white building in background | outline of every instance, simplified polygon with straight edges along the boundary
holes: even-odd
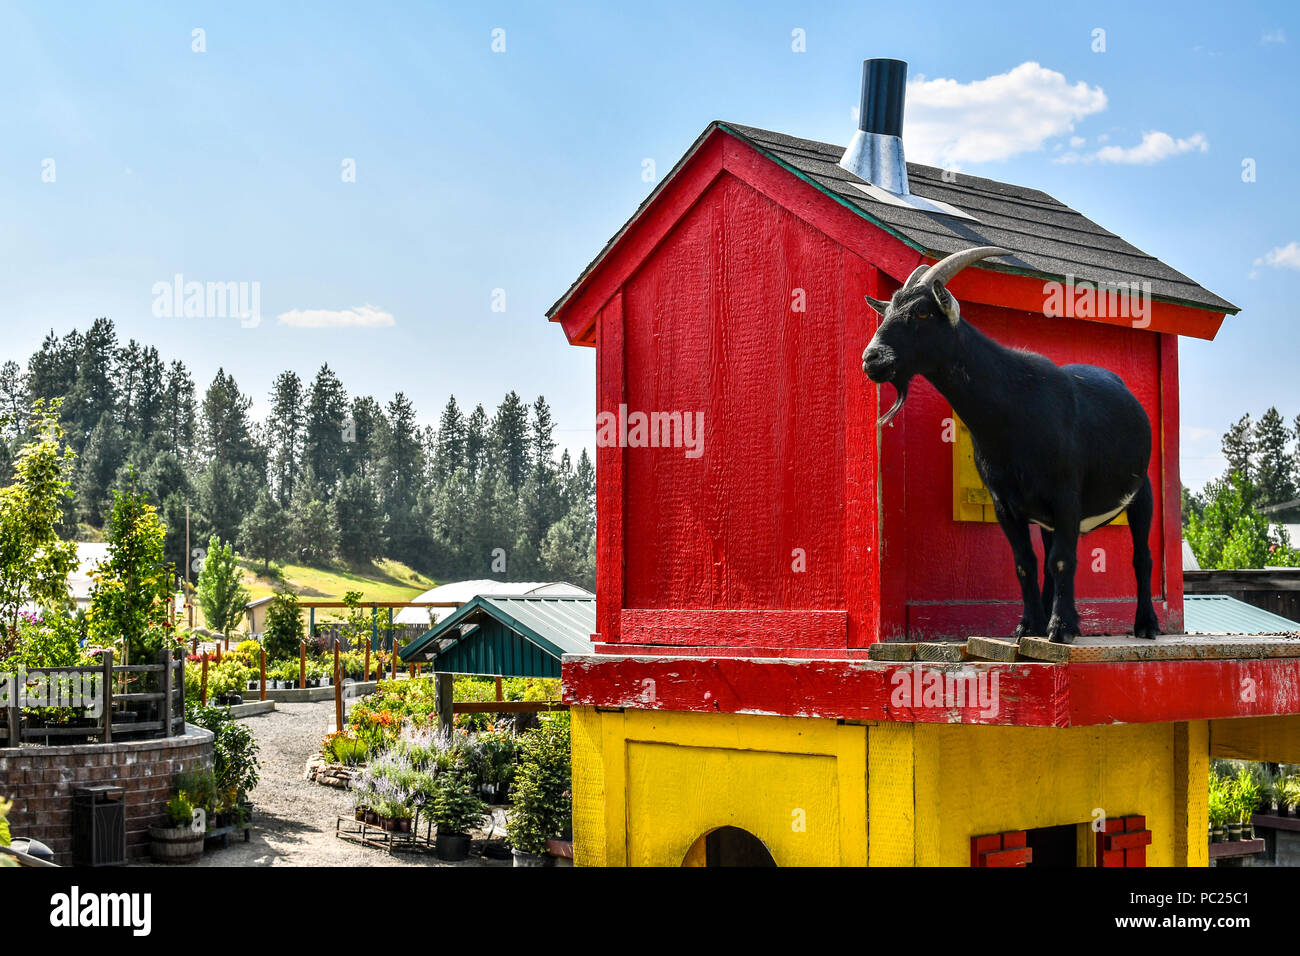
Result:
[[[91,574],[97,565],[108,557],[109,545],[104,542],[77,542],[77,567],[69,574],[68,581],[69,590],[77,610],[84,610],[89,607],[92,582]]]
[[[419,602],[448,602],[465,603],[480,595],[591,596],[592,592],[581,587],[564,582],[506,582],[489,579],[482,579],[447,583],[426,591],[412,600]],[[394,623],[398,625],[418,625],[430,627],[449,616],[455,611],[455,607],[428,608],[423,607],[401,608],[394,616]]]

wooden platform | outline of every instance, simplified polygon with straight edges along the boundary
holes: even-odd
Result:
[[[1072,644],[1055,644],[1043,638],[1026,637],[1016,641],[1006,638],[972,637],[963,642],[881,642],[868,647],[868,660],[897,661],[958,662],[968,660],[1005,662],[1076,663],[1204,660],[1256,660],[1280,658],[1300,658],[1300,633],[1264,635],[1163,635],[1153,640],[1138,639],[1130,635],[1082,635]]]

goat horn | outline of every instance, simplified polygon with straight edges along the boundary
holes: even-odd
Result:
[[[1012,254],[1009,250],[994,246],[981,246],[952,254],[930,267],[923,277],[922,281],[943,286],[962,270],[981,259]]]
[[[931,267],[920,265],[912,272],[899,291],[909,291],[921,281]]]

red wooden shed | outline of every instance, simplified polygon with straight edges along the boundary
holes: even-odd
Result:
[[[715,121],[549,313],[574,344],[598,348],[598,412],[627,440],[598,436],[598,644],[619,648],[705,647],[749,654],[851,655],[876,641],[1011,633],[1022,609],[1009,548],[982,497],[963,430],[938,392],[918,379],[903,413],[880,432],[874,421],[893,399],[892,386],[873,386],[861,372],[861,355],[878,321],[862,297],[888,298],[917,265],[974,245],[999,245],[1016,253],[965,271],[952,283],[965,319],[1003,343],[1034,349],[1059,363],[1086,362],[1116,370],[1146,406],[1156,438],[1150,473],[1155,491],[1153,596],[1165,632],[1182,628],[1177,335],[1212,338],[1233,305],[1041,191],[908,163],[911,195],[955,206],[955,216],[902,202],[837,165],[842,147]],[[1131,545],[1126,528],[1111,525],[1082,538],[1077,590],[1085,631],[1123,633],[1132,623]],[[702,424],[696,448],[672,447],[675,426]],[[638,437],[638,412],[649,422]]]

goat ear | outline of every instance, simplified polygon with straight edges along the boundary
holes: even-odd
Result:
[[[883,318],[885,311],[889,304],[888,302],[876,299],[868,295],[864,297],[869,306]]]
[[[934,296],[940,307],[948,318],[951,325],[955,327],[960,322],[960,315],[959,304],[955,297],[942,285],[934,283],[931,288]]]

